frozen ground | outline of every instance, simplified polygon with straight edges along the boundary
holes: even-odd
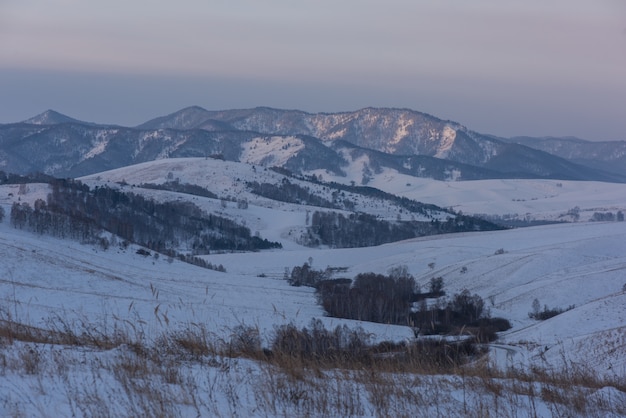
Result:
[[[368,185],[390,193],[456,210],[468,214],[508,215],[520,219],[529,218],[538,220],[561,221],[573,221],[572,216],[567,214],[572,210],[578,211],[580,221],[589,220],[595,212],[626,211],[626,184],[559,180],[501,179],[469,181],[441,181],[405,175],[391,169],[383,169],[381,173],[373,175]],[[362,174],[357,164],[353,164],[347,171],[347,177],[333,176],[324,171],[314,171],[326,181],[334,181],[348,184],[351,180],[359,184]]]
[[[304,215],[292,206],[252,202],[247,210],[238,210],[231,201],[225,209],[214,199],[193,198],[201,207],[229,212],[268,239],[282,241],[285,249],[258,253],[218,254],[207,256],[209,262],[225,266],[226,274],[199,268],[163,257],[136,255],[136,247],[102,249],[17,230],[9,225],[10,203],[16,200],[31,201],[48,193],[44,186],[30,185],[24,195],[14,186],[0,186],[0,202],[8,214],[0,226],[0,301],[3,311],[17,321],[43,327],[60,323],[76,327],[84,323],[105,327],[124,321],[140,328],[147,338],[156,338],[162,333],[200,324],[220,338],[228,338],[239,324],[257,327],[266,342],[276,325],[292,322],[299,326],[308,325],[313,318],[319,318],[329,327],[339,324],[364,327],[377,340],[401,340],[413,337],[410,328],[327,318],[315,301],[313,289],[291,287],[282,279],[285,269],[311,261],[314,268],[347,267],[346,278],[364,272],[386,273],[392,266],[405,265],[423,286],[434,276],[443,276],[448,295],[466,289],[483,297],[493,316],[508,318],[513,325],[492,348],[491,355],[496,365],[525,368],[533,365],[547,368],[576,365],[616,379],[626,375],[626,222],[582,222],[485,233],[472,233],[429,237],[369,248],[336,250],[305,248],[290,240],[289,231],[304,227]],[[506,213],[525,203],[529,211],[556,213],[576,204],[583,208],[624,209],[623,185],[543,181],[492,181],[467,183],[413,182],[404,193],[422,201],[450,206],[469,212],[472,206],[478,212]],[[0,376],[0,390],[5,392],[0,411],[5,415],[16,415],[12,411],[31,411],[25,415],[69,414],[58,395],[38,396],[37,385],[56,385],[54,378],[33,384],[28,377]],[[575,308],[541,323],[528,318],[534,299],[551,308]],[[228,400],[221,399],[220,415],[228,416]],[[171,198],[173,194],[151,191],[159,199]],[[183,180],[189,173],[181,166],[177,173]],[[236,377],[246,386],[244,368]],[[527,201],[512,201],[513,191]],[[256,373],[264,372],[255,365],[249,366]],[[20,403],[19,391],[29,402]],[[151,181],[144,174],[135,180]],[[85,365],[97,360],[88,356]]]

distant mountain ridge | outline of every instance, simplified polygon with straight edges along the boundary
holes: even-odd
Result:
[[[198,107],[190,107],[166,116],[142,124],[137,128],[146,129],[172,128],[177,129],[205,129],[215,123],[224,123],[232,129],[251,131],[267,134],[292,135],[308,135],[327,141],[343,140],[365,148],[396,155],[424,155],[471,164],[483,164],[494,154],[494,146],[498,141],[471,131],[456,122],[445,121],[424,113],[406,109],[384,109],[367,108],[352,112],[330,113],[309,113],[297,110],[283,110],[264,107],[242,110],[208,111]]]
[[[587,141],[582,139],[570,137],[563,138],[553,137],[512,137],[510,141],[543,151],[582,165],[597,169],[611,171],[622,175],[626,175],[626,141]]]
[[[22,123],[35,125],[52,125],[66,123],[72,123],[88,125],[97,125],[94,123],[86,122],[75,119],[60,113],[53,110],[48,110],[29,119],[23,121]]]
[[[548,178],[626,182],[626,173],[612,173],[578,164],[534,148],[475,132],[456,122],[442,120],[427,114],[407,109],[367,108],[351,112],[329,113],[309,113],[297,110],[283,110],[264,107],[238,110],[209,111],[196,105],[153,119],[133,128],[85,123],[50,110],[21,123],[0,125],[0,170],[18,173],[38,171],[57,176],[80,176],[162,158],[219,156],[230,161],[248,161],[263,165],[277,165],[297,173],[304,173],[322,170],[341,175],[354,164],[360,164],[365,182],[373,169],[375,174],[384,168],[394,169],[416,177],[430,177],[443,180],[465,180],[491,178]],[[358,162],[350,156],[357,154],[363,157]]]

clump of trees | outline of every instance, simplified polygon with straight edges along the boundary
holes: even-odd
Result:
[[[362,213],[353,213],[346,216],[342,213],[317,211],[312,214],[311,225],[308,229],[309,233],[305,240],[305,244],[313,246],[320,245],[325,245],[336,248],[348,248],[372,246],[423,236],[445,233],[501,229],[495,225],[475,218],[463,216],[450,217],[444,222],[437,220],[427,222],[413,221],[391,221],[383,220],[371,215]]]
[[[45,234],[87,242],[99,243],[104,249],[108,247],[107,238],[102,236],[105,230],[121,239],[173,257],[177,256],[184,261],[205,267],[219,269],[219,266],[213,266],[199,258],[192,258],[197,255],[208,254],[212,251],[251,251],[283,247],[279,242],[272,242],[252,234],[249,229],[227,218],[204,212],[193,203],[176,201],[159,203],[141,196],[106,187],[97,187],[93,190],[76,180],[57,179],[50,183],[51,191],[46,200],[37,199],[32,207],[27,203],[14,202],[10,216],[12,226],[21,229],[27,229],[40,234]]]
[[[305,263],[301,266],[297,266],[292,269],[290,274],[286,270],[285,279],[293,286],[308,286],[316,288],[318,302],[330,316],[383,323],[406,324],[412,302],[419,291],[419,287],[405,266],[391,270],[389,276],[372,273],[363,273],[356,276],[353,280],[349,279],[333,278],[333,274],[336,270],[329,267],[324,270],[314,270],[309,263]]]
[[[261,196],[274,200],[290,203],[301,204],[329,208],[342,209],[346,206],[338,202],[334,202],[312,193],[308,187],[303,187],[290,181],[285,177],[280,184],[266,183],[260,183],[255,181],[247,182],[247,186],[250,191],[255,194]]]
[[[319,319],[314,319],[309,327],[298,328],[292,324],[283,325],[275,329],[274,336],[271,343],[271,351],[276,354],[280,353],[304,359],[328,360],[333,359],[338,360],[347,354],[354,358],[361,358],[369,353],[369,337],[362,328],[349,329],[346,325],[338,326],[333,330],[327,330]]]
[[[470,359],[485,351],[469,339],[453,341],[426,339],[398,343],[386,342],[372,345],[368,334],[361,328],[349,329],[346,325],[338,326],[333,329],[326,329],[319,319],[314,319],[309,327],[299,328],[292,324],[283,325],[276,328],[268,350],[264,350],[265,359],[276,361],[291,368],[301,369],[311,365],[326,367],[335,367],[339,365],[361,369],[379,368],[386,371],[393,370],[406,371],[407,367],[415,367],[421,370],[449,370],[465,363]],[[250,334],[254,336],[256,330],[252,329]]]
[[[185,183],[181,183],[178,181],[168,181],[162,184],[144,183],[139,185],[139,187],[157,190],[163,190],[175,192],[216,199],[219,197],[216,194],[201,186],[193,184]]]
[[[310,264],[305,262],[302,266],[295,266],[290,273],[286,270],[284,279],[285,278],[291,286],[305,286],[317,288],[318,285],[323,281],[330,279],[332,275],[332,271],[329,267],[325,270],[316,270],[311,268]]]
[[[213,270],[221,272],[226,272],[225,267],[221,264],[217,265],[210,262],[200,257],[195,256],[186,254],[178,254],[179,260],[184,262],[204,268]]]
[[[388,275],[373,273],[360,273],[353,280],[333,278],[332,269],[315,271],[306,263],[302,267],[296,266],[285,277],[291,285],[298,286],[304,285],[316,288],[317,300],[329,316],[373,322],[412,326],[417,334],[452,334],[464,330],[482,341],[495,340],[496,332],[510,329],[510,322],[501,318],[492,318],[481,297],[465,289],[448,300],[445,296],[443,277],[433,277],[429,283],[428,291],[423,292],[405,266],[398,266],[389,270]]]
[[[77,219],[113,233],[124,239],[141,245],[159,252],[178,249],[186,245],[194,255],[207,254],[213,251],[252,251],[271,248],[281,248],[281,243],[268,241],[252,235],[249,229],[227,218],[203,212],[200,208],[190,202],[175,201],[160,203],[136,194],[105,187],[97,187],[93,190],[81,183],[74,180],[56,180],[51,185],[52,191],[48,197],[47,212],[62,214]]]
[[[615,222],[613,221],[624,222],[624,214],[622,211],[618,211],[616,215],[612,212],[594,212],[591,219],[592,221],[605,222]]]
[[[361,273],[355,277],[352,283],[332,281],[321,282],[318,286],[317,291],[318,302],[330,316],[382,323],[397,324],[408,324],[409,320],[411,304],[416,290],[416,283],[412,276],[397,277],[371,273]]]
[[[39,183],[48,183],[56,179],[49,175],[43,173],[37,172],[24,175],[13,174],[0,171],[0,184],[16,184]]]
[[[538,299],[534,299],[532,305],[532,311],[528,313],[529,318],[537,320],[546,320],[556,316],[570,310],[574,309],[576,305],[570,305],[566,308],[550,308],[545,304],[542,310],[540,303]]]

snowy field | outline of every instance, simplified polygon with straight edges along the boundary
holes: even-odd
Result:
[[[467,181],[441,181],[404,175],[390,169],[384,169],[379,173],[373,173],[367,186],[375,187],[385,192],[469,214],[484,214],[553,221],[573,221],[572,212],[578,212],[577,221],[589,221],[595,212],[626,212],[626,184],[559,180],[507,179]],[[168,180],[168,174],[184,183],[198,184],[227,199],[246,198],[252,203],[272,208],[283,207],[289,210],[301,211],[303,207],[288,205],[262,198],[245,191],[244,183],[248,181],[277,182],[282,176],[261,166],[254,167],[247,164],[208,159],[189,158],[161,160],[127,167],[83,178],[89,184],[125,181],[130,184],[153,183],[159,184]],[[357,161],[346,167],[346,176],[333,176],[322,170],[310,172],[327,181],[360,185],[363,174],[363,164]],[[397,207],[386,205],[377,206],[374,202],[356,200],[356,209],[389,219],[396,219],[400,213]],[[326,198],[330,197],[332,191],[326,190]]]
[[[489,353],[494,364],[501,368],[538,366],[546,369],[578,366],[613,379],[624,379],[626,371],[626,222],[582,222],[502,231],[435,236],[361,249],[315,249],[302,247],[290,239],[289,231],[305,227],[304,214],[294,206],[252,200],[248,209],[238,209],[232,201],[224,209],[219,200],[193,197],[193,202],[207,210],[226,211],[266,238],[283,242],[284,249],[255,253],[212,254],[205,259],[226,268],[225,274],[161,257],[136,255],[137,247],[103,249],[14,229],[9,222],[10,204],[18,199],[31,202],[48,194],[45,186],[31,185],[20,195],[17,186],[0,186],[0,202],[7,214],[0,227],[0,298],[3,314],[18,322],[44,328],[93,326],[108,330],[119,324],[130,324],[149,340],[156,340],[161,334],[201,326],[217,338],[228,339],[240,325],[257,328],[265,344],[277,325],[292,323],[301,328],[317,317],[329,328],[341,324],[363,327],[376,341],[412,339],[413,333],[410,328],[328,318],[316,303],[313,288],[291,287],[282,279],[285,269],[311,261],[313,268],[342,267],[350,278],[361,272],[387,273],[390,268],[405,265],[423,287],[434,277],[442,276],[449,296],[464,289],[481,296],[493,315],[511,320],[512,329],[502,334]],[[560,181],[496,180],[473,182],[438,182],[412,178],[411,183],[394,180],[397,190],[371,185],[426,202],[471,212],[499,214],[525,211],[550,218],[577,205],[584,211],[626,209],[625,185]],[[59,383],[54,376],[19,376],[6,370],[0,377],[0,416],[90,416],[89,411],[72,410],[71,393],[57,393],[50,387]],[[299,411],[292,406],[254,412],[258,403],[250,376],[265,374],[262,366],[243,360],[226,375],[240,385],[238,407],[232,407],[225,391],[214,403],[215,410],[176,409],[181,416],[288,415]],[[203,177],[196,172],[198,165],[179,160],[166,162],[169,166],[152,167],[153,177],[147,176],[148,164],[140,172],[128,168],[87,178],[87,183],[125,180],[130,183],[163,182],[170,170],[184,182],[204,177],[200,185],[224,188],[213,192],[237,195],[237,182],[206,172]],[[79,351],[73,364],[75,384],[82,385],[94,376],[80,368],[80,360],[91,367],[109,354]],[[550,308],[574,308],[544,322],[528,318],[535,299]],[[374,402],[368,398],[354,415],[376,415]],[[459,391],[453,391],[447,416],[468,416],[456,413]],[[145,191],[161,200],[178,195],[160,191]],[[547,406],[537,405],[536,416],[554,415]],[[122,403],[114,416],[123,416],[130,406]],[[624,393],[607,388],[613,398],[623,399]],[[10,348],[0,360],[12,361]],[[521,417],[533,412],[520,406]],[[105,375],[98,384],[112,384]],[[243,170],[237,165],[228,165],[233,170]]]
[[[567,213],[578,207],[580,221],[590,220],[594,212],[626,212],[626,184],[559,180],[503,179],[467,181],[441,181],[410,176],[385,168],[382,172],[374,175],[368,185],[393,194],[455,210],[468,214],[508,215],[520,219],[529,218],[538,220],[561,221],[573,221],[572,217]],[[315,175],[321,175],[325,181],[332,181],[348,184],[351,180],[359,183],[362,176],[362,166],[353,163],[347,171],[347,177],[329,175],[326,171],[314,171]]]

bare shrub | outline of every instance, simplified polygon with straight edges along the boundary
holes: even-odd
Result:
[[[249,326],[239,325],[233,331],[230,338],[229,348],[229,352],[234,353],[241,353],[247,355],[253,355],[258,354],[262,350],[260,333],[258,328]]]
[[[27,345],[19,350],[18,355],[21,365],[21,369],[27,374],[31,375],[35,375],[39,373],[42,360],[41,354],[36,346]]]
[[[539,320],[546,320],[573,309],[575,308],[575,305],[571,305],[566,308],[549,308],[545,304],[543,310],[539,310],[535,304],[536,298],[533,302],[533,311],[528,313],[529,318]]]

